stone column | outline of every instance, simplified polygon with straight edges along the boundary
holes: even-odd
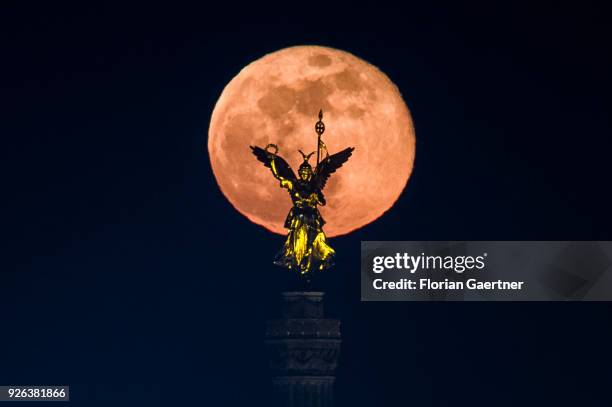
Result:
[[[282,297],[282,318],[266,321],[265,339],[272,376],[276,405],[284,407],[333,407],[333,391],[334,377],[340,350],[340,320],[324,318],[323,292],[283,292]]]

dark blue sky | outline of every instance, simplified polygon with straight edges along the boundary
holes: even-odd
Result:
[[[295,44],[319,44],[347,50],[379,67],[398,85],[414,117],[417,140],[415,168],[407,188],[394,208],[373,224],[349,236],[331,240],[338,253],[338,266],[318,284],[328,292],[330,312],[343,320],[344,341],[336,394],[341,405],[500,406],[609,406],[612,399],[607,387],[612,377],[612,305],[579,303],[509,304],[417,303],[359,303],[359,245],[361,240],[612,240],[610,76],[612,69],[607,11],[590,3],[430,5],[407,3],[401,8],[381,4],[332,6],[324,3],[292,3],[269,9],[261,4],[187,8],[146,6],[2,6],[0,13],[2,228],[4,241],[0,266],[0,303],[2,318],[0,384],[70,384],[74,406],[242,405],[265,400],[268,391],[262,340],[264,320],[274,313],[275,300],[288,278],[269,262],[283,240],[248,222],[222,197],[211,172],[205,146],[210,113],[224,86],[243,66],[266,53]]]

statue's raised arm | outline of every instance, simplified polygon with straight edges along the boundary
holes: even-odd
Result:
[[[295,185],[296,177],[293,171],[287,162],[281,157],[277,155],[278,147],[273,144],[269,144],[265,149],[255,146],[250,146],[254,155],[260,161],[267,167],[271,169],[273,176],[280,181],[280,186],[291,191]],[[267,150],[271,147],[275,147],[275,152],[273,153]]]

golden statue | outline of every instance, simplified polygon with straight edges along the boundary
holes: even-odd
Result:
[[[318,135],[317,156],[317,165],[314,171],[308,161],[314,152],[307,154],[298,149],[304,160],[298,170],[299,178],[297,178],[288,163],[278,155],[278,147],[273,144],[268,144],[265,149],[250,146],[254,154],[266,167],[270,168],[275,178],[280,181],[280,187],[287,189],[293,202],[293,206],[286,217],[284,227],[289,229],[284,246],[274,259],[274,264],[296,271],[307,278],[312,270],[322,271],[333,265],[335,250],[328,245],[322,228],[325,222],[318,210],[318,205],[325,205],[326,202],[322,191],[329,177],[349,159],[354,148],[350,147],[330,156],[325,145],[320,138],[325,129],[322,119],[322,111],[319,111],[319,121],[315,124],[315,129]],[[325,150],[325,158],[321,160],[321,149]],[[274,152],[269,151],[274,147]]]

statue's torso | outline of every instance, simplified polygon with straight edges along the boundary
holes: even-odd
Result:
[[[306,201],[313,193],[317,194],[318,192],[317,188],[309,182],[300,180],[295,183],[293,190],[291,192],[291,197],[294,205],[303,206],[307,205]],[[313,206],[316,207],[316,204]]]
[[[285,227],[288,227],[295,216],[302,216],[307,223],[314,222],[318,222],[321,226],[325,223],[318,210],[316,200],[311,201],[309,199],[312,194],[317,194],[322,196],[321,192],[312,183],[298,180],[294,185],[291,191],[291,198],[293,203],[293,207],[289,213],[286,220]]]

